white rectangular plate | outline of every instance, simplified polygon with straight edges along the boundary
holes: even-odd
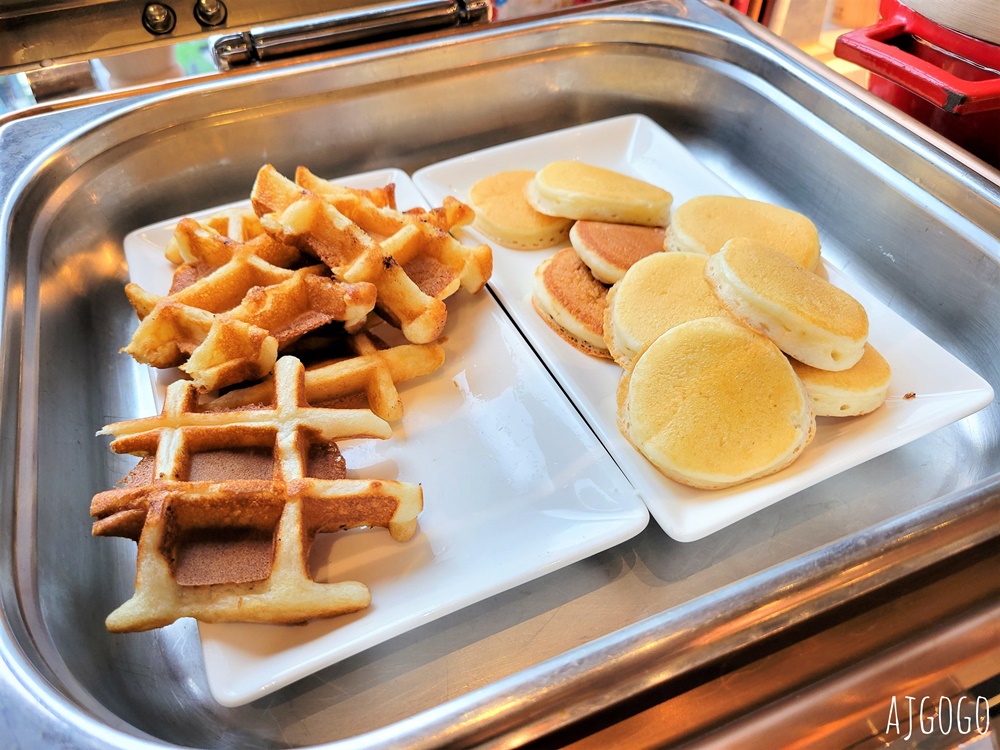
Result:
[[[648,512],[628,481],[555,383],[487,289],[473,296],[461,291],[448,300],[449,317],[445,332],[446,363],[436,373],[400,385],[405,413],[388,440],[351,441],[341,445],[351,477],[394,479],[422,484],[425,504],[415,537],[398,544],[382,528],[320,535],[311,554],[315,576],[320,581],[359,580],[371,588],[373,604],[359,613],[297,626],[238,624],[200,624],[208,686],[222,705],[239,706],[401,633],[629,539],[648,525]],[[173,266],[162,256],[176,219],[136,231],[124,239],[130,278],[149,291],[164,295],[169,286]],[[340,184],[367,189],[395,182],[399,207],[427,206],[406,174],[396,169],[337,179]],[[157,407],[162,403],[163,372],[154,377]]]
[[[532,251],[506,249],[472,229],[467,234],[494,247],[495,271],[490,283],[506,309],[644,499],[652,515],[668,535],[680,541],[697,540],[812,485],[978,411],[991,401],[994,393],[986,381],[826,262],[824,266],[830,280],[856,297],[866,308],[870,321],[870,341],[890,363],[894,373],[885,406],[868,415],[850,419],[820,418],[815,439],[795,463],[777,474],[725,490],[701,491],[677,483],[660,474],[618,431],[615,393],[621,370],[615,363],[580,353],[555,334],[531,307],[533,272],[540,262],[560,248]],[[470,187],[480,179],[504,170],[539,169],[555,160],[575,159],[637,177],[671,191],[675,206],[702,194],[736,194],[735,190],[702,165],[682,144],[645,116],[629,115],[546,134],[476,152],[427,167],[414,174],[414,183],[432,203],[449,194],[467,201]]]

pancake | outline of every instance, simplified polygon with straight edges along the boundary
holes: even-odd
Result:
[[[475,226],[491,239],[508,248],[521,249],[542,249],[564,242],[573,220],[544,215],[535,210],[525,199],[525,189],[536,173],[530,170],[516,170],[503,172],[484,178],[473,185],[469,192],[469,202],[476,214]]]
[[[732,196],[711,195],[694,198],[677,207],[671,220],[668,242],[669,249],[714,254],[730,239],[744,237],[760,241],[789,256],[800,265],[813,271],[818,267],[820,255],[820,242],[816,226],[802,214],[773,204]]]
[[[617,282],[634,263],[654,253],[664,251],[665,231],[662,227],[654,227],[581,220],[574,223],[569,232],[570,243],[598,281],[610,284]]]
[[[771,474],[790,464],[811,440],[816,427],[809,398],[787,359],[769,339],[726,318],[704,318],[680,324],[658,337],[625,373],[618,388],[619,427],[624,436],[665,475],[683,484],[704,489],[724,488]]]
[[[804,363],[820,369],[839,371],[850,368],[860,360],[868,334],[868,317],[862,305],[847,293],[796,263],[787,256],[758,241],[739,238],[728,241],[721,251],[709,257],[706,267],[706,275],[716,295],[736,318],[769,337],[787,354]]]
[[[625,368],[635,357],[663,333],[678,324],[703,317],[730,316],[725,307],[715,296],[705,277],[707,256],[695,253],[663,252],[639,260],[609,292],[604,325],[605,341],[613,359]]]
[[[866,344],[862,358],[851,368],[837,372],[821,370],[791,359],[792,367],[806,388],[817,416],[845,417],[863,415],[875,410],[885,401],[891,377],[891,368],[882,355],[870,344]]]
[[[532,302],[536,311],[554,331],[579,350],[592,355],[609,358],[609,353],[603,339],[603,323],[606,304],[607,287],[596,280],[572,248],[565,248],[541,263],[535,271]]]
[[[667,191],[643,181],[611,170],[575,161],[557,161],[549,164],[539,171],[528,185],[525,195],[529,203],[539,212],[552,216],[648,226],[665,226],[669,223],[672,195]]]

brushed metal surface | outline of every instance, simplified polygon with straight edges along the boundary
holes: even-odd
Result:
[[[266,62],[285,57],[302,55],[308,52],[359,43],[367,39],[412,35],[420,31],[452,27],[464,23],[484,22],[488,20],[489,5],[483,2],[467,3],[462,0],[405,0],[336,13],[323,16],[254,28],[242,34],[222,36],[212,41],[211,52],[218,68],[223,70],[238,65],[246,65],[258,61]]]
[[[217,34],[244,31],[255,25],[279,23],[292,19],[383,4],[384,0],[296,0],[290,3],[276,3],[271,0],[227,0],[225,20],[215,25],[201,23],[195,13],[196,0],[169,0],[163,4],[174,12],[175,23],[169,33],[153,34],[143,26],[143,13],[150,0],[16,0],[0,3],[0,71],[9,72],[46,67],[54,62],[87,60],[106,55],[203,38]]]
[[[577,750],[604,750],[608,748],[655,748],[769,750],[776,748],[846,748],[883,747],[907,734],[906,717],[901,732],[886,732],[893,694],[906,706],[903,695],[946,696],[956,702],[961,693],[976,696],[990,692],[985,683],[1000,671],[1000,549],[995,543],[960,554],[811,620],[764,643],[755,644],[685,679],[685,690],[658,691],[614,708],[611,715],[570,727],[548,746]],[[972,713],[966,701],[962,717]]]
[[[392,165],[408,170],[492,144],[620,114],[639,111],[655,119],[735,188],[800,209],[816,221],[833,262],[1000,388],[1000,255],[1000,176],[952,157],[949,147],[927,130],[909,131],[868,96],[717,4],[670,1],[602,7],[463,33],[445,33],[393,47],[378,45],[191,87],[111,110],[92,125],[70,110],[11,122],[0,129],[4,286],[0,399],[0,656],[0,728],[19,738],[42,732],[70,746],[153,747],[171,743],[198,747],[515,745],[933,562],[1000,534],[1000,409],[996,406],[812,488],[697,543],[676,544],[653,525],[629,542],[384,643],[246,707],[223,710],[207,695],[193,623],[126,637],[105,632],[103,618],[132,591],[134,543],[89,537],[88,499],[116,482],[131,465],[92,435],[102,424],[153,410],[144,369],[117,352],[136,324],[122,290],[126,275],[120,239],[135,227],[246,196],[258,166],[267,161],[286,172],[300,162],[330,176]]]

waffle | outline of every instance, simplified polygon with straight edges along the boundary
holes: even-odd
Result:
[[[93,497],[94,535],[138,538],[136,593],[106,619],[112,632],[131,632],[164,626],[184,616],[206,621],[293,623],[355,611],[368,607],[371,592],[359,582],[317,583],[309,575],[308,552],[317,533],[360,527],[384,526],[397,541],[412,537],[423,501],[420,486],[395,481],[348,479],[335,440],[349,438],[390,436],[389,425],[369,411],[312,407],[305,395],[304,369],[297,359],[285,356],[275,364],[273,403],[261,408],[208,413],[200,409],[195,385],[181,380],[169,386],[161,415],[111,424],[98,433],[114,435],[111,450],[144,457],[119,487]]]
[[[354,395],[362,395],[368,407],[378,416],[388,421],[394,421],[403,417],[403,405],[395,384],[431,373],[444,363],[444,349],[438,344],[406,344],[390,347],[368,333],[361,332],[348,337],[346,341],[347,356],[305,368],[305,395],[311,404],[348,404]],[[206,408],[213,411],[239,408],[269,402],[274,398],[274,378],[268,378],[258,384],[231,391],[207,403]]]
[[[180,253],[186,262],[175,274],[171,293],[161,298],[130,282],[125,291],[141,322],[124,350],[140,362],[159,368],[180,366],[203,392],[264,376],[270,372],[280,350],[308,332],[332,321],[342,321],[349,332],[362,327],[375,302],[375,288],[368,283],[347,284],[328,278],[322,264],[293,270],[273,264],[277,260],[288,260],[289,248],[262,234],[244,243],[232,240],[187,218],[178,223],[174,236]]]
[[[370,189],[360,189],[339,185],[316,176],[305,167],[299,166],[296,170],[296,183],[308,190],[323,194],[324,199],[334,203],[340,200],[352,201],[356,199],[365,200],[380,208],[398,209],[395,194],[395,184],[391,183],[384,186]],[[421,209],[414,209],[409,212],[415,215],[431,214]]]
[[[296,170],[295,181],[297,185],[316,194],[339,209],[350,210],[356,199],[367,199],[380,208],[396,209],[394,185],[370,190],[359,190],[345,187],[318,177],[305,167],[299,166]],[[441,206],[427,210],[417,207],[409,209],[396,218],[404,220],[415,220],[427,222],[441,230],[448,232],[457,227],[471,225],[477,215],[471,207],[449,196],[444,198]]]
[[[264,234],[258,218],[250,207],[237,207],[218,211],[199,223],[205,229],[239,242],[245,242]],[[164,254],[169,261],[177,265],[194,260],[186,251],[185,236],[175,232],[174,236],[169,240]],[[290,257],[286,263],[275,261],[278,265],[290,265],[299,254],[295,248],[287,247],[286,252]]]
[[[465,246],[440,227],[455,221],[464,221],[466,214],[457,201],[441,208],[432,222],[425,214],[409,214],[377,204],[357,191],[346,191],[323,181],[305,179],[315,191],[298,185],[279,174],[271,165],[265,165],[259,172],[250,198],[265,230],[277,240],[295,246],[321,259],[331,270],[335,278],[347,282],[369,281],[377,287],[377,308],[385,319],[399,328],[411,343],[428,343],[441,336],[448,314],[443,300],[461,288],[474,293],[484,286],[492,270],[492,253],[487,245]]]

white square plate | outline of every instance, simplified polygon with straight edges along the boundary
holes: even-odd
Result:
[[[795,463],[775,475],[724,490],[708,491],[694,489],[665,478],[618,431],[615,393],[621,370],[615,363],[578,352],[552,331],[531,306],[533,272],[540,262],[560,248],[531,251],[506,249],[472,229],[467,234],[494,247],[494,273],[490,283],[498,298],[641,495],[657,522],[672,537],[680,541],[697,540],[803,489],[978,411],[993,399],[993,390],[985,380],[858,286],[850,278],[825,262],[829,280],[852,294],[866,307],[870,321],[870,341],[890,363],[894,373],[885,406],[868,415],[849,419],[819,418],[815,439]],[[449,194],[467,202],[470,187],[480,179],[504,170],[539,169],[555,160],[576,159],[637,177],[671,191],[676,206],[697,195],[737,193],[693,157],[682,144],[645,116],[629,115],[546,134],[476,152],[427,167],[414,174],[414,183],[432,203]]]
[[[460,291],[448,300],[449,317],[445,332],[446,362],[437,372],[400,386],[405,412],[389,440],[348,441],[341,445],[351,477],[395,479],[422,484],[425,507],[414,539],[398,544],[382,528],[320,535],[311,558],[317,581],[358,580],[370,586],[373,601],[368,610],[300,626],[241,624],[200,624],[200,631],[209,686],[215,699],[227,707],[244,704],[403,632],[627,540],[647,526],[649,514],[635,491],[545,369],[487,289],[473,296]],[[176,219],[132,232],[124,241],[131,279],[149,291],[163,295],[169,287],[173,266],[162,256]],[[338,183],[366,189],[394,182],[400,208],[427,205],[406,174],[396,169],[337,179]],[[154,377],[157,407],[162,404],[163,372]]]

